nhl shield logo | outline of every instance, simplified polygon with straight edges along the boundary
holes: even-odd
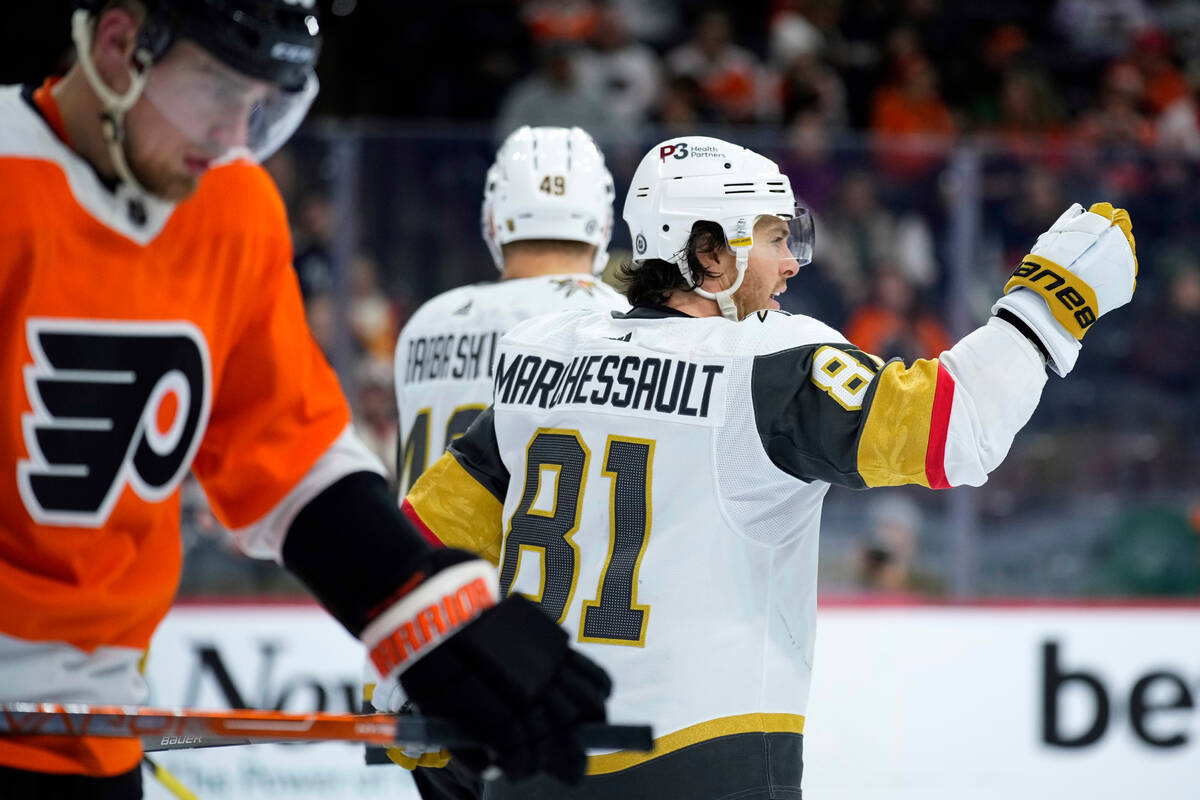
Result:
[[[643,234],[639,233],[636,237],[635,242],[635,250],[640,255],[645,253],[647,248],[647,243]]]

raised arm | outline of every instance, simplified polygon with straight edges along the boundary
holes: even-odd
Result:
[[[994,308],[995,316],[935,359],[905,364],[897,360],[886,363],[844,343],[814,344],[757,357],[752,376],[756,422],[765,450],[778,467],[804,480],[819,479],[854,488],[909,484],[940,488],[964,484],[980,485],[1007,454],[1016,433],[1028,421],[1040,398],[1047,363],[1058,375],[1066,375],[1074,365],[1083,336],[1099,316],[1131,300],[1138,267],[1128,213],[1097,203],[1088,213],[1075,204],[1040,238],[1032,253],[1023,260]]]

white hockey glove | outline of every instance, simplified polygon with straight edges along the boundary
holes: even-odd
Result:
[[[1073,204],[1037,241],[1031,253],[1022,260],[1005,287],[1005,294],[992,308],[993,314],[1005,309],[1023,322],[1040,340],[1048,355],[1048,364],[1055,373],[1065,377],[1075,365],[1083,336],[1100,316],[1129,302],[1134,292],[1138,267],[1130,217],[1124,209],[1114,209],[1110,203],[1095,203],[1087,212],[1078,204]]]
[[[366,670],[372,674],[367,677],[367,702],[378,712],[407,714],[417,713],[417,709],[408,701],[399,683],[399,672],[381,680],[372,667]],[[451,758],[448,749],[434,745],[403,744],[385,747],[385,754],[393,762],[409,770],[414,770],[418,767],[444,768]]]

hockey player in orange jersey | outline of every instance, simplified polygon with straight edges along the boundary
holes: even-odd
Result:
[[[466,760],[481,767],[489,760],[514,777],[543,769],[569,780],[582,774],[584,755],[571,733],[580,721],[602,719],[610,682],[603,671],[568,647],[565,635],[530,603],[499,599],[489,565],[461,551],[433,550],[407,525],[385,487],[382,467],[351,432],[348,407],[333,374],[306,329],[282,201],[257,161],[284,143],[316,94],[315,62],[321,41],[312,0],[84,0],[72,19],[78,62],[64,78],[34,87],[0,87],[0,335],[0,615],[0,701],[137,704],[146,698],[139,663],[171,602],[181,566],[179,485],[189,468],[196,473],[216,512],[250,555],[277,559],[299,576],[338,620],[363,641],[380,670],[395,674],[423,711],[461,720],[490,747]],[[141,797],[139,745],[135,740],[0,736],[0,783],[7,797]],[[395,632],[449,596],[462,600],[428,638],[404,639]]]

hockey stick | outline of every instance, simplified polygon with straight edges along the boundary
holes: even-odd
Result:
[[[241,710],[219,711],[119,706],[62,705],[46,703],[0,703],[0,734],[129,737],[157,743],[153,750],[265,742],[342,741],[386,745],[399,744],[456,747],[478,747],[481,743],[452,721],[406,715],[370,714],[297,713],[265,710]],[[633,725],[580,724],[578,737],[587,749],[651,750],[653,745],[651,726]]]

